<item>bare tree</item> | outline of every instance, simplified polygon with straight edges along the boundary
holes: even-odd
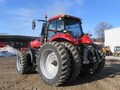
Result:
[[[111,29],[113,26],[105,22],[100,22],[95,28],[95,32],[97,36],[97,39],[98,37],[103,44],[104,42],[104,30]]]

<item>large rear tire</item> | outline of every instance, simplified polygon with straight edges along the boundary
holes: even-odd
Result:
[[[17,56],[16,65],[17,72],[20,74],[24,74],[27,73],[27,65],[28,67],[27,62],[27,58],[25,53],[23,52],[19,52]]]
[[[40,75],[42,80],[46,83],[52,86],[58,86],[64,83],[65,83],[65,82],[69,75],[70,69],[70,63],[69,54],[66,48],[58,42],[49,42],[42,46],[39,52],[40,58],[38,62],[38,71]]]
[[[70,82],[71,82],[76,79],[79,75],[81,68],[81,63],[82,59],[81,59],[77,48],[72,44],[68,42],[61,42],[61,44],[62,44],[66,47],[67,47],[68,50],[70,54],[71,64],[71,68],[70,75],[67,81]]]

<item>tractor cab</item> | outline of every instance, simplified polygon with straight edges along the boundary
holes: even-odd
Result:
[[[55,16],[47,20],[47,18],[46,16],[45,20],[37,20],[40,21],[44,22],[43,25],[40,37],[40,42],[41,44],[49,41],[62,41],[60,40],[65,41],[63,40],[68,41],[72,43],[75,45],[81,44],[84,43],[92,43],[94,42],[90,39],[88,34],[85,35],[83,32],[82,27],[81,23],[82,25],[81,19],[73,16],[67,15],[57,15],[59,16]],[[36,25],[35,26],[35,21],[33,21],[33,30],[34,28]]]
[[[56,34],[57,33],[68,33],[69,34],[74,38],[80,37],[83,33],[81,25],[81,19],[71,16],[67,15],[61,15],[53,17],[48,20],[48,35],[50,38]]]

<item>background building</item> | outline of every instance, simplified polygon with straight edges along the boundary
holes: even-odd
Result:
[[[120,27],[116,27],[118,28],[114,28],[107,30],[105,30],[105,46],[109,46],[112,52],[114,51],[114,47],[116,46],[120,46]]]

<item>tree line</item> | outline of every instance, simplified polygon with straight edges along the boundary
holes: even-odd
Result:
[[[105,22],[100,22],[95,28],[95,32],[97,36],[96,38],[93,38],[93,41],[97,42],[101,42],[104,43],[105,39],[104,31],[110,29],[114,27],[110,24]]]

